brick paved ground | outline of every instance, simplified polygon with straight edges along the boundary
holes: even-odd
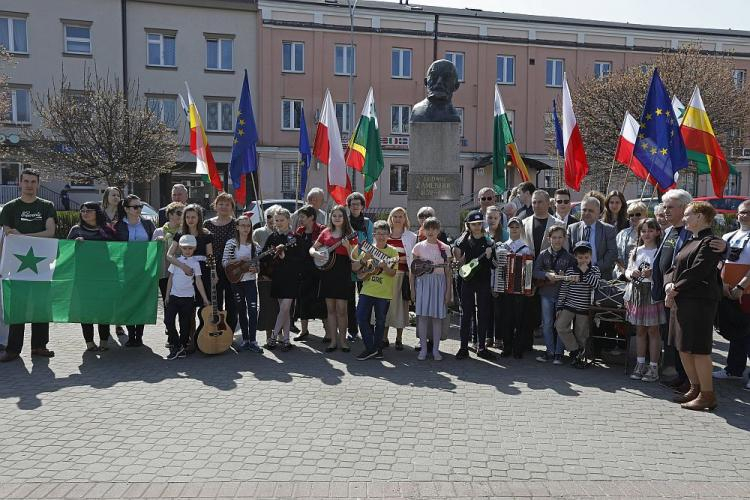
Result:
[[[444,361],[418,362],[414,351],[386,350],[386,360],[361,362],[354,358],[362,344],[355,344],[352,353],[321,354],[317,336],[287,353],[231,353],[211,358],[199,354],[184,360],[164,361],[163,335],[157,326],[146,327],[146,349],[113,348],[102,355],[83,352],[84,344],[77,325],[54,325],[51,332],[56,358],[29,360],[28,337],[22,361],[0,366],[0,417],[4,422],[0,452],[0,498],[384,497],[450,498],[473,497],[745,497],[750,488],[750,395],[737,380],[717,384],[720,407],[713,413],[692,413],[668,401],[671,393],[658,385],[628,380],[621,365],[580,370],[536,363],[530,356],[522,360],[455,361],[456,340],[443,343]],[[717,363],[723,361],[727,344],[717,337]],[[405,337],[411,345],[414,333],[408,328]]]

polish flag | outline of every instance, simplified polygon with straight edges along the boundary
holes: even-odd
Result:
[[[328,167],[328,176],[327,181],[329,193],[337,204],[344,205],[347,197],[352,192],[350,179],[347,174],[344,152],[335,112],[335,108],[329,91],[327,88],[316,132],[313,154],[317,159]]]
[[[637,137],[640,127],[638,122],[630,113],[626,111],[619,138],[615,154],[615,160],[621,164],[628,167],[638,178],[645,181],[648,178],[652,184],[656,184],[656,180],[650,176],[647,170],[644,166],[633,153]]]
[[[587,174],[589,169],[583,144],[580,132],[574,113],[566,77],[564,74],[563,87],[563,115],[562,124],[563,132],[565,180],[566,184],[576,191],[579,191],[583,179]]]

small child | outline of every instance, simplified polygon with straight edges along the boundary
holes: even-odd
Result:
[[[596,266],[591,264],[592,254],[592,245],[586,241],[580,241],[572,248],[576,263],[565,271],[565,278],[559,292],[557,302],[557,318],[555,324],[558,334],[562,339],[573,360],[572,365],[577,368],[586,368],[585,360],[586,356],[585,348],[589,337],[589,324],[588,311],[591,306],[592,290],[598,285],[601,275],[600,269]]]
[[[190,267],[193,271],[193,276],[186,275],[182,268],[174,264],[168,266],[169,276],[167,284],[168,296],[166,300],[166,309],[164,315],[164,322],[169,334],[170,353],[166,357],[167,361],[186,357],[185,348],[189,339],[191,322],[195,315],[195,288],[199,292],[204,304],[209,303],[201,278],[201,270],[199,261],[193,255],[198,244],[194,235],[184,234],[179,241],[181,256],[177,257],[178,261]],[[178,337],[175,319],[179,316],[180,333]]]
[[[418,258],[430,261],[436,266],[433,271],[415,278],[413,273],[409,273],[412,299],[415,304],[415,312],[417,316],[417,328],[420,339],[420,351],[418,355],[418,360],[425,360],[427,356],[427,332],[431,327],[432,333],[432,350],[433,358],[437,361],[442,359],[439,350],[443,320],[447,314],[447,305],[452,299],[452,285],[451,274],[446,271],[450,263],[450,247],[437,239],[441,228],[440,221],[434,217],[430,217],[423,223],[423,229],[427,239],[420,242],[413,247],[412,254],[414,259]]]
[[[554,365],[561,365],[564,352],[564,345],[562,339],[555,332],[554,327],[558,293],[560,289],[563,275],[567,269],[575,264],[575,259],[563,246],[566,240],[566,231],[564,226],[554,225],[548,229],[547,234],[551,246],[542,251],[535,261],[533,274],[542,306],[542,327],[546,348],[546,353],[535,358],[539,362],[545,362],[552,360]]]
[[[498,253],[503,251],[510,254],[525,255],[533,255],[533,253],[522,238],[522,222],[520,218],[512,217],[508,222],[507,230],[509,234],[509,239],[503,242],[496,243],[494,249],[492,285],[492,292],[494,299],[496,315],[502,322],[503,346],[501,357],[508,357],[512,354],[514,358],[519,359],[523,358],[523,347],[527,342],[523,325],[525,311],[529,298],[525,295],[505,293],[505,288],[507,277],[507,263],[502,263],[498,258]]]
[[[377,221],[374,225],[374,237],[375,247],[388,257],[394,260],[393,266],[389,266],[383,261],[378,263],[379,271],[363,280],[363,285],[360,291],[356,314],[365,349],[362,353],[357,356],[357,360],[365,360],[373,358],[382,359],[382,347],[386,316],[393,294],[393,282],[398,264],[398,252],[396,248],[386,245],[390,234],[390,228],[387,221]],[[375,316],[375,325],[374,330],[370,320],[374,309]],[[356,271],[358,262],[354,262],[354,268]]]
[[[628,322],[636,327],[637,363],[630,378],[647,382],[654,382],[659,379],[658,370],[658,363],[661,350],[660,324],[666,323],[666,314],[663,301],[654,302],[651,293],[651,278],[654,260],[660,241],[660,227],[655,219],[646,219],[639,224],[638,228],[639,242],[628,261],[625,277],[630,280],[629,287],[628,299],[625,303]],[[646,367],[646,354],[648,350],[650,363]]]

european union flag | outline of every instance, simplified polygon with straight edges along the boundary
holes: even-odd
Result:
[[[240,100],[234,136],[229,172],[235,192],[239,190],[244,193],[243,175],[253,172],[257,170],[257,153],[256,148],[258,140],[257,128],[255,123],[248,80],[247,70],[245,70],[244,79]]]
[[[306,188],[307,176],[307,172],[311,162],[312,156],[305,119],[304,108],[300,107],[300,122],[299,126],[300,132],[298,149],[300,154],[299,173],[299,197],[303,200]]]
[[[553,119],[554,123],[555,135],[556,148],[559,155],[564,157],[564,146],[562,132],[561,127],[556,108],[556,102],[553,98]]]
[[[674,174],[679,170],[688,167],[687,154],[679,128],[678,120],[674,116],[670,98],[657,70],[654,70],[640,123],[639,133],[636,140],[634,155],[645,167],[658,184],[661,189],[667,189],[674,184]]]

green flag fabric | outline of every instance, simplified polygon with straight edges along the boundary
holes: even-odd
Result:
[[[155,324],[158,296],[158,280],[161,273],[163,242],[114,242],[61,240],[9,234],[4,240],[0,265],[5,323],[10,324],[43,322],[66,323],[129,324]]]

